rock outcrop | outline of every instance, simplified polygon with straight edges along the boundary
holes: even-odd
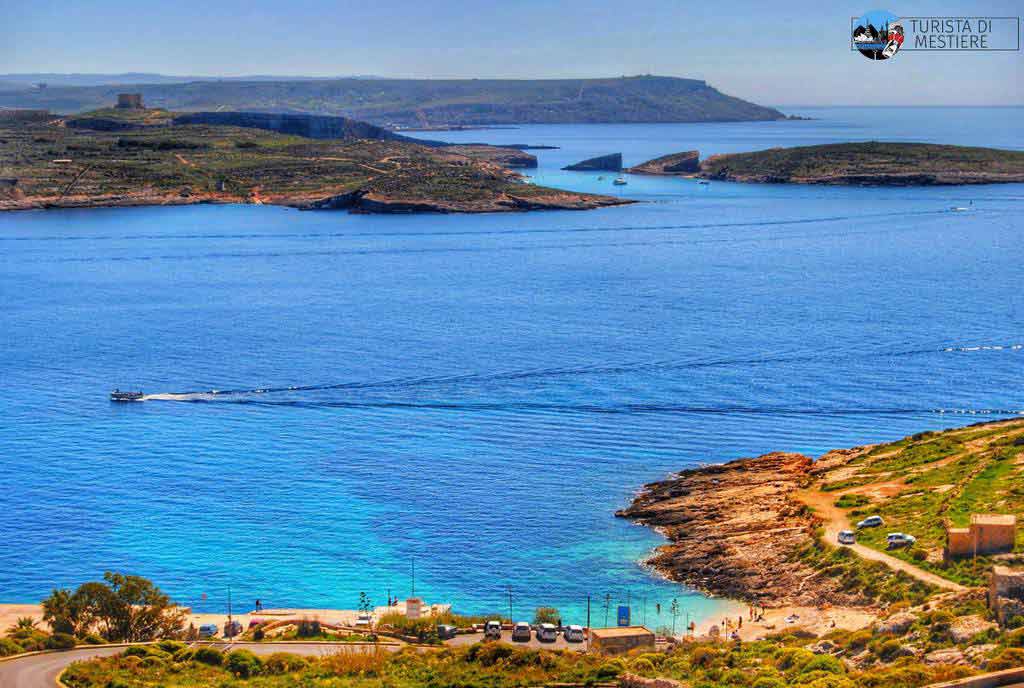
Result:
[[[317,139],[357,139],[414,141],[421,144],[431,144],[436,142],[417,140],[402,136],[382,127],[345,117],[296,114],[224,111],[226,112],[195,112],[178,115],[172,120],[175,125],[199,124],[263,129],[279,133]]]
[[[618,172],[622,170],[622,153],[614,153],[595,157],[564,167],[563,170],[574,171],[611,171]]]
[[[691,175],[700,171],[699,151],[693,150],[666,155],[648,161],[628,169],[629,173],[640,174],[667,175]]]
[[[833,592],[828,582],[815,575],[816,571],[796,560],[795,552],[812,541],[817,520],[792,497],[794,493],[808,484],[812,458],[798,454],[777,453],[686,471],[666,480],[646,485],[630,506],[616,515],[654,527],[670,541],[657,549],[649,563],[669,578],[711,593],[763,604],[817,604],[824,593]]]

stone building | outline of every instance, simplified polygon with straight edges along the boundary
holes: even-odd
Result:
[[[1010,552],[1014,550],[1016,535],[1016,519],[1015,515],[989,514],[972,514],[968,528],[947,527],[947,544],[945,550],[945,558],[951,559],[969,556]]]
[[[656,638],[655,633],[643,626],[599,628],[590,629],[590,645],[593,650],[608,654],[624,654],[638,647],[654,651]]]
[[[988,594],[988,602],[999,623],[1006,625],[1012,618],[1019,617],[1024,618],[1024,569],[1011,569],[1010,567],[996,565],[991,573]]]
[[[117,103],[116,107],[122,109],[143,109],[142,95],[139,93],[123,93],[117,95]]]

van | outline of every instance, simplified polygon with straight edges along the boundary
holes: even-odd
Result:
[[[200,625],[198,630],[200,638],[211,638],[216,636],[218,632],[218,628],[216,624],[204,624]]]
[[[513,627],[511,639],[515,642],[526,642],[530,641],[532,634],[532,630],[530,624],[523,622],[517,622]]]
[[[856,537],[854,531],[848,530],[843,530],[838,533],[838,543],[842,545],[853,545],[856,541]]]
[[[488,640],[501,640],[501,622],[497,620],[490,620],[485,623],[484,630],[484,638]]]
[[[456,637],[457,633],[457,627],[453,625],[443,624],[439,624],[436,628],[437,635],[440,640],[448,640]]]
[[[537,627],[536,636],[538,641],[543,642],[554,642],[557,638],[557,629],[553,624],[547,623],[542,623]]]
[[[872,527],[878,527],[884,524],[882,517],[878,515],[873,515],[857,523],[857,529]]]

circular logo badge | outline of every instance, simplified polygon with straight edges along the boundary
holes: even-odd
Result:
[[[903,44],[904,36],[903,25],[897,16],[885,10],[871,10],[855,21],[852,36],[854,46],[862,55],[872,60],[885,60],[894,56]]]

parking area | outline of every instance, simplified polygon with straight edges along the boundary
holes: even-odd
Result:
[[[567,643],[561,633],[556,640],[552,642],[541,642],[537,640],[535,634],[531,635],[531,639],[526,642],[512,642],[512,630],[502,630],[501,641],[510,644],[517,646],[537,649],[537,648],[584,651],[586,647],[586,642],[572,643]],[[466,646],[485,640],[482,632],[468,634],[461,634],[452,639],[445,641],[446,646]]]

